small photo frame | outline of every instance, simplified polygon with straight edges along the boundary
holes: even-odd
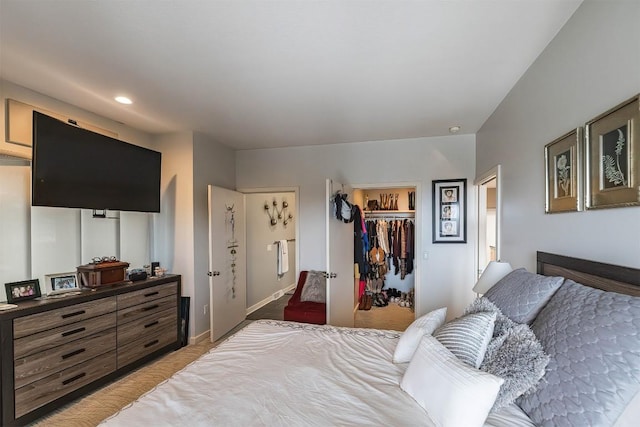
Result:
[[[466,179],[454,179],[450,180],[432,180],[433,214],[433,243],[466,243]]]
[[[39,283],[39,279],[33,279],[24,281],[17,282],[5,283],[6,294],[8,303],[16,303],[37,298],[41,296],[41,292]]]
[[[45,288],[48,295],[76,291],[80,291],[80,285],[77,274],[74,272],[69,272],[67,273],[50,274],[45,276]]]
[[[546,145],[544,153],[545,157],[545,191],[546,195],[545,212],[550,213],[577,211],[582,211],[582,128],[577,128]]]
[[[640,194],[638,190],[640,177],[640,129],[640,115],[639,96],[637,95],[586,123],[586,149],[587,161],[586,208],[590,209],[635,206],[640,205]]]

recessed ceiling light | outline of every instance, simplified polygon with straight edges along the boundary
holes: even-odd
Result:
[[[449,132],[453,134],[454,134],[460,131],[461,127],[459,126],[452,126],[449,128]]]
[[[132,100],[127,97],[123,96],[118,96],[114,98],[119,103],[128,105],[132,104]]]

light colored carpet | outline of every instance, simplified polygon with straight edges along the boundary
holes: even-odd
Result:
[[[85,397],[67,405],[54,413],[37,421],[33,426],[44,427],[86,427],[95,426],[162,382],[169,378],[175,373],[183,368],[220,343],[230,335],[248,325],[252,321],[244,321],[228,334],[215,343],[205,341],[198,344],[187,346],[166,355],[155,361],[96,391]]]
[[[355,320],[355,326],[362,328],[386,329],[403,331],[415,320],[415,313],[409,308],[400,306],[396,303],[391,303],[385,307],[377,307],[373,306],[370,310],[357,310]]]

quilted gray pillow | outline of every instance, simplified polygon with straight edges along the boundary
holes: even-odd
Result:
[[[471,314],[455,319],[436,329],[433,335],[440,342],[459,359],[471,366],[478,368],[482,362],[488,345],[492,337],[496,313],[481,313]]]
[[[326,278],[323,272],[311,270],[312,271],[308,271],[307,276],[300,295],[300,301],[307,301],[321,303],[326,303]]]
[[[492,411],[513,403],[515,399],[534,387],[544,375],[546,367],[549,361],[549,357],[544,351],[540,343],[530,328],[523,324],[518,324],[506,330],[504,334],[493,339],[489,344],[482,363],[480,369],[504,379]]]
[[[545,375],[534,391],[519,398],[517,402],[536,425],[547,426],[567,425],[580,426],[598,426],[613,425],[634,396],[640,391],[640,298],[593,289],[567,279],[532,324],[532,329],[551,358]]]
[[[544,276],[529,272],[523,268],[519,268],[509,273],[494,285],[484,296],[495,304],[502,312],[505,315],[517,323],[522,323],[531,324],[541,310],[561,285],[562,285],[564,278],[558,277]]]

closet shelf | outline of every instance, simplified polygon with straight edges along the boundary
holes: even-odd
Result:
[[[376,210],[372,211],[366,210],[362,212],[364,213],[365,217],[370,216],[397,216],[410,217],[415,215],[415,210]]]

